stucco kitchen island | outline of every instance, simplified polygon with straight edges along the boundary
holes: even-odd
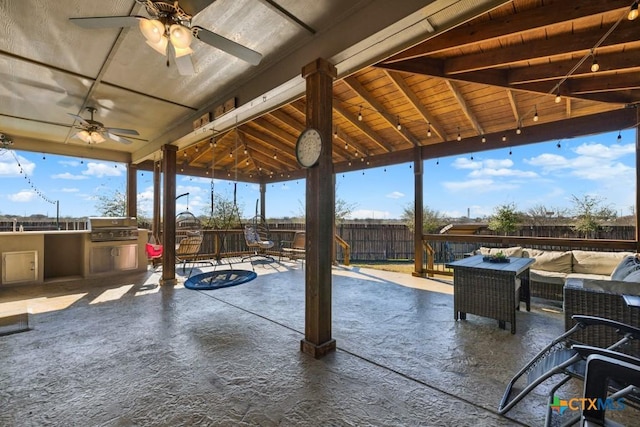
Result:
[[[125,272],[146,271],[147,265],[145,246],[148,236],[148,230],[136,228],[136,232],[131,234],[126,238],[115,236],[105,237],[106,241],[95,241],[95,232],[85,230],[81,231],[46,231],[0,232],[0,253],[2,260],[0,267],[0,285],[5,286],[37,284],[63,280],[108,276]]]

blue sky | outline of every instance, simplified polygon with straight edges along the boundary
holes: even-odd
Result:
[[[514,203],[521,212],[539,204],[555,210],[572,207],[571,197],[589,195],[600,198],[603,204],[614,208],[620,216],[632,214],[635,201],[635,130],[625,130],[618,141],[618,132],[511,148],[424,161],[424,203],[444,215],[453,217],[466,216],[468,211],[473,218],[491,215],[498,205]],[[56,201],[60,200],[60,217],[98,216],[96,201],[100,194],[112,194],[116,189],[124,193],[126,178],[126,166],[120,164],[3,149],[0,153],[0,215],[24,215],[41,214],[56,217]],[[397,219],[413,199],[413,171],[408,163],[399,165],[337,175],[337,196],[354,206],[353,218]],[[266,199],[267,218],[301,215],[305,194],[304,179],[268,184]],[[207,208],[210,198],[211,180],[178,176],[176,194],[189,193],[189,197],[180,198],[177,203],[177,211],[188,209],[197,214],[208,214]],[[152,216],[152,172],[139,172],[138,183],[139,206],[145,215]],[[244,218],[253,216],[259,193],[258,185],[238,183],[238,204],[244,209]],[[232,199],[233,182],[215,179],[214,195]]]

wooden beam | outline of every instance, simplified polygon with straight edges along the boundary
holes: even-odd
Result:
[[[175,222],[176,212],[176,160],[177,147],[170,145],[162,145],[162,170],[164,174],[163,187],[163,218],[166,219],[162,222],[163,226],[162,240],[163,248],[162,271],[162,276],[160,280],[161,285],[173,286],[177,284],[177,280],[175,275],[176,235],[176,226]]]
[[[343,107],[335,102],[333,108],[336,113],[340,114],[343,118],[351,123],[355,127],[365,134],[369,139],[386,152],[390,152],[395,151],[394,147],[383,140],[376,132],[363,122],[353,118],[353,115]],[[367,152],[363,152],[363,154],[368,154]]]
[[[493,16],[490,21],[483,20],[467,25],[462,25],[446,32],[446,36],[433,38],[388,59],[385,63],[397,62],[426,55],[432,55],[454,49],[459,50],[467,46],[489,41],[494,41],[507,36],[512,36],[525,33],[529,31],[563,23],[571,24],[571,21],[585,17],[607,13],[612,11],[622,13],[629,8],[630,4],[629,0],[583,0],[578,3],[565,1],[548,4],[525,11],[502,15],[497,18]]]
[[[380,102],[365,89],[353,75],[351,75],[342,80],[353,90],[381,116],[401,137],[414,146],[420,145],[418,140],[406,130],[406,128],[401,127],[401,129],[397,129],[397,118],[392,113],[388,112],[381,102]]]
[[[482,127],[477,119],[475,115],[470,109],[465,101],[463,95],[459,91],[453,82],[449,80],[444,80],[459,104],[465,115],[471,123],[475,130],[478,135],[483,135],[484,131]]]
[[[432,132],[438,135],[443,140],[447,139],[445,133],[436,117],[429,113],[423,103],[411,89],[405,81],[400,73],[388,70],[384,70],[385,74],[391,79],[398,89],[407,99],[413,107],[420,115],[430,128]]]
[[[601,32],[592,31],[584,33],[571,33],[535,41],[535,49],[530,49],[524,43],[455,57],[445,60],[444,67],[445,76],[490,68],[509,66],[514,63],[543,60],[556,56],[565,56],[571,53],[578,55],[587,54],[600,40],[602,36]],[[619,27],[601,43],[600,48],[622,45],[638,46],[637,28],[633,25]]]

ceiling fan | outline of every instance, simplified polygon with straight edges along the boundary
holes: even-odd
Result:
[[[130,144],[133,142],[115,134],[140,135],[136,130],[106,127],[100,122],[94,120],[94,114],[97,110],[92,107],[87,107],[87,111],[90,111],[91,119],[85,119],[79,115],[67,113],[72,117],[81,123],[81,125],[77,125],[78,131],[75,135],[76,137],[89,144],[96,144],[105,142],[107,137],[108,138],[114,141],[126,144]]]
[[[195,73],[191,56],[193,52],[190,46],[194,37],[214,47],[249,63],[254,66],[259,64],[262,58],[262,54],[201,27],[191,25],[193,15],[188,13],[179,5],[179,1],[145,0],[134,0],[146,8],[149,18],[142,16],[122,16],[70,18],[73,23],[82,27],[91,29],[102,28],[139,26],[140,30],[146,39],[146,43],[159,53],[167,56],[167,66],[170,60],[174,60],[180,75],[190,75]],[[184,0],[183,3],[192,3],[188,0]]]

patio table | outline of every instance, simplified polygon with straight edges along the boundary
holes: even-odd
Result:
[[[524,301],[528,312],[530,308],[529,275],[529,267],[536,261],[532,258],[510,257],[508,263],[496,263],[484,261],[482,255],[478,255],[445,264],[454,270],[454,320],[465,319],[467,313],[473,314],[498,320],[499,327],[505,330],[505,322],[510,322],[512,335],[516,333],[516,310],[519,310],[520,301]]]

